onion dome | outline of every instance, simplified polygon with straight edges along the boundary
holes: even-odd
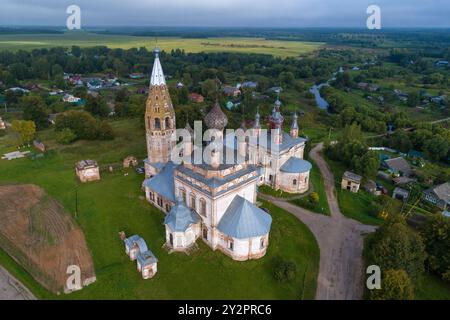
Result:
[[[282,116],[280,111],[281,103],[279,99],[277,99],[274,105],[271,116],[269,118],[269,122],[272,129],[279,128],[281,128],[283,124],[284,120],[284,117]]]
[[[216,101],[216,102],[211,110],[206,116],[204,119],[205,123],[209,129],[216,129],[222,131],[223,131],[226,126],[228,123],[228,119],[224,112],[221,109],[220,105],[218,101]]]

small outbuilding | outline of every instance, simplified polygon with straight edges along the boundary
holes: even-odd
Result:
[[[406,190],[398,187],[394,189],[392,197],[393,198],[395,199],[404,201],[408,199],[409,195],[409,191]]]
[[[348,171],[345,171],[343,175],[341,183],[341,189],[344,190],[348,190],[354,193],[358,193],[361,184],[362,178],[362,177],[352,172]]]
[[[75,167],[76,173],[81,182],[83,183],[87,182],[100,180],[100,174],[99,167],[96,161],[94,160],[84,160],[77,162]]]
[[[158,261],[154,254],[149,250],[145,251],[145,252],[138,254],[137,259],[137,267],[138,271],[142,274],[142,278],[145,279],[149,279],[154,277],[157,272],[157,263]]]
[[[148,251],[148,248],[146,243],[145,240],[138,235],[134,235],[124,240],[125,246],[125,251],[128,256],[129,256],[131,261],[135,261],[140,253]]]
[[[5,130],[6,128],[6,126],[4,122],[0,116],[0,130]]]
[[[134,167],[138,166],[138,162],[137,158],[131,155],[127,157],[123,160],[123,167],[125,168]]]
[[[363,187],[365,191],[374,195],[378,196],[382,194],[382,192],[378,187],[378,186],[375,181],[371,180],[368,180],[364,185]]]

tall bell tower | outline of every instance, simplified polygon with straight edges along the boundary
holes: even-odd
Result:
[[[175,114],[163,71],[159,58],[160,48],[155,48],[153,52],[155,56],[153,68],[150,81],[149,94],[146,103],[145,121],[147,149],[148,158],[145,162],[145,166],[146,176],[151,176],[157,174],[160,170],[170,159],[171,152],[176,142],[171,142],[171,135],[175,132],[176,126]]]

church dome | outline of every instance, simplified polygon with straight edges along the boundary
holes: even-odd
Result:
[[[219,102],[216,101],[216,102],[210,112],[206,115],[205,119],[205,123],[209,129],[216,129],[222,131],[226,126],[228,122],[228,119],[224,112],[221,109]]]

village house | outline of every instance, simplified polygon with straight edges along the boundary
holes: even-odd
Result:
[[[450,182],[447,182],[442,184],[428,189],[423,192],[425,200],[435,205],[441,209],[446,211],[450,204]]]
[[[192,93],[189,95],[189,99],[191,102],[198,103],[203,103],[204,101],[204,97],[200,94],[196,93]]]
[[[132,79],[141,79],[145,77],[146,76],[142,73],[135,72],[130,74],[129,73],[129,78]]]
[[[64,101],[62,102],[73,103],[79,103],[82,99],[78,97],[76,97],[70,94],[65,94],[62,99]]]
[[[283,91],[282,87],[272,87],[268,89],[267,92],[271,93],[275,93],[278,94],[282,92]]]
[[[382,193],[382,191],[378,186],[376,182],[372,180],[368,180],[364,185],[363,187],[365,191],[372,194],[376,196],[380,196]]]
[[[82,160],[82,161],[77,162],[75,167],[77,176],[79,177],[80,181],[84,183],[87,182],[93,181],[100,180],[100,174],[99,167],[96,161],[92,160]]]
[[[247,82],[243,82],[240,86],[242,88],[256,89],[258,87],[258,83],[257,82],[249,81],[245,81]]]
[[[349,171],[345,171],[343,175],[341,183],[341,189],[350,191],[356,194],[359,190],[362,179],[362,177],[361,176]]]
[[[398,158],[387,159],[382,162],[382,165],[386,167],[392,174],[399,176],[407,177],[411,177],[413,175],[413,171],[410,164],[402,157],[396,157]]]
[[[223,92],[226,96],[237,97],[241,95],[241,91],[238,88],[229,86],[225,86],[223,89]]]
[[[450,65],[449,61],[443,60],[438,60],[440,61],[436,61],[435,64],[438,67],[448,67]]]
[[[408,199],[409,195],[409,191],[406,190],[402,188],[396,187],[393,191],[392,198],[403,201],[405,201]]]
[[[23,94],[27,94],[31,91],[30,90],[19,87],[14,87],[10,88],[4,91],[7,92],[19,92]]]

